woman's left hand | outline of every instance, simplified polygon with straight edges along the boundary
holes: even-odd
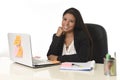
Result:
[[[57,61],[58,56],[54,55],[49,55],[48,58],[48,60],[55,61]]]

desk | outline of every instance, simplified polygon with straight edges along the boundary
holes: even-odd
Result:
[[[104,73],[103,64],[96,64],[96,67],[94,71],[87,72],[71,71],[59,70],[60,66],[60,65],[48,67],[43,68],[39,68],[35,69],[28,67],[18,64],[12,62],[9,58],[5,57],[0,57],[0,80],[117,80],[116,76],[111,76],[109,77],[104,75]]]

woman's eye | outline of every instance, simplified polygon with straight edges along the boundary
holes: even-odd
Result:
[[[65,18],[62,20],[66,21],[68,19]]]
[[[74,23],[73,22],[72,19],[70,22]]]

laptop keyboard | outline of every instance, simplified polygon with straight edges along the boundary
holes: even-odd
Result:
[[[52,64],[49,60],[39,59],[34,59],[33,57],[33,63],[38,65],[45,64]]]

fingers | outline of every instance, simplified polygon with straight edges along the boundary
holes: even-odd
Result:
[[[62,35],[64,31],[63,31],[62,27],[58,27],[58,29],[56,35],[57,37],[58,35],[58,37]]]
[[[58,56],[53,55],[49,55],[51,56],[48,56],[48,60],[55,61],[57,61]]]

